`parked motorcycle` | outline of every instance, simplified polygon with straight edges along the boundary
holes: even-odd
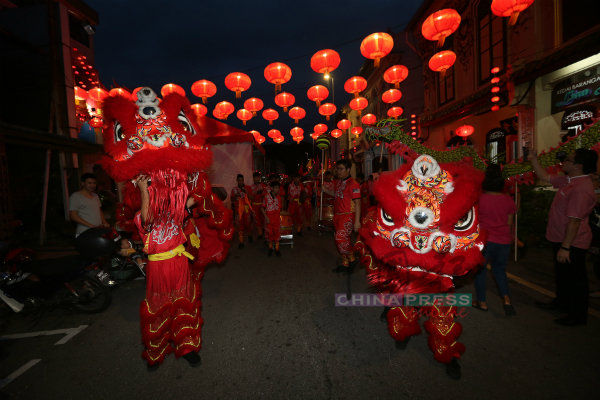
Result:
[[[16,312],[38,311],[59,307],[71,307],[83,313],[100,313],[110,306],[112,299],[111,289],[105,284],[110,278],[109,274],[102,269],[102,257],[110,256],[118,247],[120,236],[113,228],[91,228],[80,235],[76,240],[76,248],[78,255],[68,256],[44,260],[35,260],[35,253],[28,249],[14,249],[7,252],[0,274],[0,298]]]

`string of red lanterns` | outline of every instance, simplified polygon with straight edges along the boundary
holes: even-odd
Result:
[[[339,55],[336,51],[329,49],[325,49],[327,50],[322,50],[314,54],[311,59],[311,67],[315,72],[324,74],[326,79],[328,78],[328,74],[334,70],[339,66],[341,60]]]
[[[319,113],[326,116],[326,120],[330,121],[330,116],[334,114],[337,110],[336,106],[332,103],[324,103],[326,104],[322,104],[319,108]]]
[[[285,92],[282,92],[275,96],[275,104],[283,108],[284,112],[288,112],[288,107],[291,107],[295,102],[295,97],[289,93]]]
[[[249,111],[245,109],[239,109],[236,114],[238,118],[238,119],[242,120],[244,126],[245,124],[246,126],[246,122],[250,120],[252,117],[252,113]]]
[[[307,93],[308,98],[312,101],[315,101],[318,108],[321,104],[321,101],[327,98],[329,94],[329,92],[327,88],[321,85],[315,85],[308,90]]]
[[[433,41],[438,41],[438,48],[441,48],[444,44],[445,38],[455,32],[459,26],[461,21],[461,18],[457,11],[453,9],[443,9],[430,15],[424,22],[422,26],[422,34],[425,39]]]
[[[493,14],[499,17],[510,17],[509,24],[511,26],[515,24],[517,20],[520,13],[526,9],[532,4],[534,0],[492,0],[491,9]]]
[[[387,69],[384,75],[384,79],[387,83],[394,84],[396,89],[399,89],[400,83],[406,79],[408,75],[408,68],[403,65],[395,65]]]
[[[252,112],[253,116],[256,116],[256,112],[262,110],[263,106],[264,106],[263,101],[257,98],[248,98],[244,103],[244,108],[251,112]]]
[[[205,105],[207,98],[211,97],[215,95],[217,91],[216,85],[208,80],[199,80],[193,84],[191,89],[193,94],[198,97],[202,98],[202,101]]]
[[[170,83],[165,85],[161,88],[161,94],[163,98],[169,94],[174,93],[176,93],[184,97],[186,96],[185,90],[180,86],[175,84]]]
[[[269,121],[269,125],[273,125],[273,121],[279,118],[279,113],[275,110],[270,108],[265,110],[264,110],[262,114],[263,118]]]
[[[238,72],[234,72],[227,75],[224,82],[226,87],[230,90],[236,92],[236,98],[241,98],[241,92],[248,90],[251,85],[251,80],[249,76],[243,73]]]
[[[285,64],[278,62],[270,64],[265,68],[264,75],[265,79],[269,82],[275,84],[275,93],[281,90],[281,85],[287,82],[291,79],[292,73],[291,68]]]
[[[380,63],[380,59],[389,54],[393,48],[394,43],[392,36],[386,33],[378,32],[368,36],[361,42],[360,49],[362,55],[367,58],[374,60],[374,67],[378,67]]]
[[[367,82],[365,78],[358,76],[354,76],[346,81],[344,85],[344,90],[349,93],[354,94],[355,98],[359,97],[359,93],[367,88]]]

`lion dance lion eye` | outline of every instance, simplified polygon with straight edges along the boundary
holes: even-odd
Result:
[[[178,119],[181,124],[182,125],[185,132],[189,132],[193,135],[197,134],[193,126],[185,114],[183,110],[178,114]]]
[[[383,208],[381,208],[381,217],[384,224],[388,226],[393,226],[394,224],[392,217],[391,217],[385,212]]]
[[[114,137],[115,143],[125,138],[125,135],[120,123],[117,121],[115,121],[113,129],[114,133]]]
[[[472,207],[463,217],[459,219],[454,228],[457,231],[465,231],[471,228],[474,222],[474,211]]]

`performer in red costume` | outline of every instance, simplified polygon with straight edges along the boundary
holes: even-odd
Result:
[[[324,191],[323,199],[323,203],[326,204],[332,204],[334,200],[335,197],[327,193],[331,192],[335,192],[335,183],[333,180],[333,176],[331,172],[332,171],[326,171],[324,175],[323,188],[327,190]]]
[[[254,199],[251,187],[244,184],[244,177],[242,174],[238,174],[237,179],[237,185],[231,191],[230,197],[235,219],[235,225],[238,232],[239,242],[240,242],[238,248],[241,249],[244,247],[244,232],[248,232],[248,239],[249,243],[253,242],[251,221],[252,211],[252,205],[251,203]]]
[[[366,267],[369,281],[374,284],[380,293],[403,295],[447,293],[452,291],[453,277],[465,275],[484,263],[481,251],[485,243],[485,232],[479,228],[477,202],[480,196],[483,173],[474,169],[471,162],[438,164],[434,158],[428,155],[421,155],[411,164],[404,165],[397,171],[382,174],[374,185],[374,193],[378,202],[377,208],[373,208],[363,220],[364,224],[355,248],[361,255],[361,261]],[[386,317],[390,334],[396,341],[396,348],[404,350],[411,336],[420,334],[419,317],[424,313],[430,317],[423,326],[429,334],[428,343],[436,361],[446,365],[446,370],[451,379],[460,379],[461,371],[457,361],[465,350],[465,346],[457,341],[463,328],[455,319],[458,310],[455,306],[439,304],[418,308],[410,306],[392,307]]]
[[[280,234],[280,229],[281,225],[280,218],[282,207],[281,197],[279,196],[280,184],[277,180],[270,184],[270,190],[268,194],[264,196],[261,212],[264,217],[266,223],[265,228],[265,234],[269,244],[268,258],[272,256],[273,251],[275,251],[277,257],[282,256],[279,250]]]
[[[293,177],[293,181],[289,184],[288,189],[289,203],[288,210],[291,216],[293,222],[295,222],[297,231],[297,235],[301,237],[303,236],[301,231],[302,229],[303,218],[302,211],[302,206],[305,195],[305,190],[304,185],[300,183],[301,175],[297,172]]]
[[[353,247],[350,241],[350,237],[353,231],[357,233],[361,226],[360,186],[357,181],[350,176],[351,168],[351,160],[343,159],[336,162],[336,171],[339,179],[336,181],[335,192],[323,188],[323,192],[335,197],[333,222],[335,230],[335,243],[342,257],[342,265],[332,270],[335,273],[343,272],[349,274],[353,272],[358,263],[353,254]]]
[[[107,154],[102,160],[103,169],[116,181],[127,182],[123,192],[125,201],[117,206],[120,225],[126,229],[134,229],[144,242],[144,251],[148,254],[146,299],[142,302],[140,310],[140,323],[145,350],[142,355],[152,372],[163,362],[167,354],[174,352],[177,357],[183,356],[194,366],[201,364],[197,353],[201,346],[200,281],[204,265],[210,262],[223,260],[228,250],[227,242],[232,234],[230,214],[219,199],[215,197],[203,171],[209,169],[212,162],[212,153],[205,143],[205,134],[200,131],[188,99],[176,93],[168,94],[160,103],[152,89],[145,87],[138,91],[135,101],[119,95],[106,98],[103,107],[105,120],[104,147]],[[198,272],[192,276],[189,261],[193,256],[186,251],[183,245],[187,240],[181,228],[190,212],[186,210],[196,201],[194,209],[202,219],[199,231],[203,237],[202,244],[196,235],[193,247],[202,259],[194,260]],[[188,199],[190,193],[188,185],[195,186],[193,199]]]
[[[250,185],[251,190],[251,194],[255,197],[252,201],[252,214],[253,220],[258,232],[257,240],[261,240],[263,236],[264,218],[261,210],[263,202],[263,198],[266,192],[267,185],[261,182],[261,172],[253,172],[253,183],[254,184]]]
[[[313,187],[311,181],[306,181],[303,183],[305,190],[306,194],[306,198],[302,204],[303,210],[303,217],[306,222],[307,230],[311,231],[312,207],[311,201],[313,194]]]
[[[356,179],[360,186],[361,196],[361,216],[366,216],[368,211],[370,207],[369,193],[369,189],[368,182],[364,180],[364,174],[359,172],[356,176]]]

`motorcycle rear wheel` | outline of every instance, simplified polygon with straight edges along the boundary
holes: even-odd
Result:
[[[74,289],[78,297],[82,297],[87,296],[89,299],[84,302],[73,305],[73,308],[83,313],[90,314],[96,314],[105,311],[110,305],[112,301],[112,295],[111,290],[96,279],[85,275],[83,275],[67,283],[73,289]]]

